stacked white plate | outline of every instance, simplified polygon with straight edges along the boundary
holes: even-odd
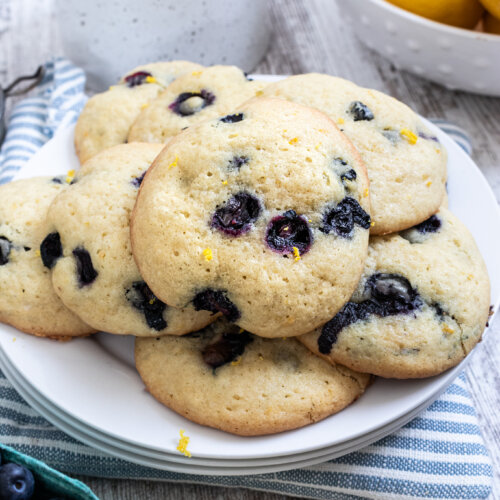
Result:
[[[239,437],[192,423],[155,401],[146,390],[135,369],[133,357],[134,338],[101,333],[97,335],[62,343],[23,334],[8,326],[0,325],[0,367],[25,400],[56,426],[81,441],[117,457],[150,467],[194,474],[233,475],[272,472],[311,465],[355,451],[395,431],[435,400],[452,382],[467,361],[440,376],[419,380],[391,380],[377,379],[361,398],[345,410],[322,421],[297,430],[263,437]],[[427,123],[448,151],[450,208],[471,230],[486,262],[492,283],[492,303],[497,311],[500,297],[500,214],[495,197],[479,169],[454,141],[431,123]],[[35,155],[17,178],[23,178],[39,175],[59,175],[79,166],[73,147],[73,126],[61,131]],[[190,440],[189,447],[192,457],[187,458],[176,450],[180,429],[184,429]]]

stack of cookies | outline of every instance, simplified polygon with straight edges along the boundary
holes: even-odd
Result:
[[[412,110],[389,96],[328,75],[312,74],[294,76],[272,84],[250,80],[239,68],[224,66],[202,67],[187,61],[150,64],[134,69],[116,85],[89,100],[76,125],[75,143],[82,169],[61,177],[22,180],[0,187],[0,320],[28,333],[60,340],[104,331],[111,334],[136,336],[136,367],[150,393],[169,408],[198,423],[242,435],[270,434],[314,423],[345,408],[363,394],[375,375],[401,379],[434,376],[461,362],[480,339],[488,317],[490,295],[487,271],[470,232],[446,207],[446,150]]]

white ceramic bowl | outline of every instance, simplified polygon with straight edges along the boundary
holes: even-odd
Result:
[[[458,28],[431,21],[406,11],[383,0],[338,0],[338,4],[351,20],[353,30],[364,43],[388,58],[397,66],[421,76],[445,85],[448,89],[457,89],[494,96],[500,96],[500,35],[490,34]]]

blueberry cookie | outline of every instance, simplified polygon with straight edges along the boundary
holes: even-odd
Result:
[[[193,72],[180,77],[144,109],[130,129],[128,140],[155,143],[164,143],[184,129],[205,120],[230,113],[239,104],[259,94],[266,84],[263,82],[249,81],[243,71],[234,66],[214,66]]]
[[[200,70],[203,66],[185,61],[174,61],[147,64],[136,68],[122,78],[118,84],[113,86],[107,91],[96,95],[88,100],[77,122],[75,130],[75,146],[77,155],[82,163],[104,149],[127,142],[127,138],[131,125],[142,110],[168,85],[176,78],[186,73]]]
[[[341,363],[353,369],[386,377],[403,378],[417,378],[435,375],[459,363],[472,349],[480,339],[488,317],[490,292],[487,270],[471,235],[462,223],[443,207],[438,213],[416,226],[400,233],[371,239],[364,274],[354,295],[341,311],[322,327],[298,339],[313,351],[336,363]]]
[[[179,337],[165,337],[153,339],[136,339],[135,348],[136,366],[149,392],[163,404],[194,422],[239,435],[259,435],[275,433],[300,427],[316,422],[340,411],[354,401],[364,392],[370,381],[370,376],[354,372],[340,365],[330,364],[318,358],[294,339],[262,339],[220,319],[202,331]]]
[[[424,125],[417,115],[403,103],[378,91],[362,88],[349,81],[321,74],[305,74],[291,77],[268,86],[263,91],[263,96],[283,98],[314,107],[326,113],[351,140],[360,153],[366,165],[370,182],[373,227],[371,234],[385,234],[408,228],[426,219],[437,211],[445,194],[446,166],[446,152],[437,138]]]
[[[139,187],[145,172],[161,149],[162,145],[134,143],[116,146],[97,155],[90,160],[94,167],[90,173],[75,178],[76,183],[56,197],[49,210],[48,219],[50,226],[41,245],[42,258],[46,267],[52,269],[52,281],[56,291],[66,305],[94,328],[112,333],[142,336],[156,336],[166,334],[183,334],[203,327],[213,320],[209,312],[195,312],[193,307],[180,310],[168,306],[154,295],[139,273],[131,253],[129,221]],[[57,249],[53,242],[58,241]],[[82,169],[85,174],[85,164]]]
[[[41,242],[45,235],[45,217],[50,204],[55,197],[66,189],[67,185],[60,178],[52,179],[48,177],[38,177],[13,182],[0,186],[0,321],[11,325],[27,333],[60,339],[91,334],[95,331],[64,306],[52,288],[49,271],[42,265],[39,248]]]
[[[255,99],[231,114],[191,127],[174,138],[161,153],[144,179],[132,217],[131,233],[134,256],[145,280],[157,296],[177,308],[193,304],[196,309],[220,313],[247,330],[260,336],[295,336],[310,331],[311,325],[320,326],[340,309],[354,291],[361,275],[367,250],[370,223],[368,182],[364,165],[352,145],[327,117],[317,110],[278,99]]]

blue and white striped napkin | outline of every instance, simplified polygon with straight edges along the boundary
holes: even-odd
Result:
[[[359,451],[319,465],[284,472],[246,476],[203,476],[175,473],[142,467],[107,455],[77,441],[53,426],[29,407],[0,372],[0,441],[26,454],[33,456],[66,473],[115,478],[131,478],[195,483],[229,487],[239,487],[297,496],[303,498],[344,500],[360,498],[379,499],[476,499],[487,498],[491,492],[492,467],[479,428],[476,414],[466,387],[465,374],[461,375],[436,402],[397,432]],[[85,101],[83,72],[64,59],[47,63],[46,76],[36,96],[26,99],[16,106],[12,114],[5,143],[0,151],[0,183],[8,182],[23,165],[55,132],[60,125],[70,123],[75,120]],[[465,132],[440,121],[439,126],[453,135],[466,151],[470,153],[470,143]]]

